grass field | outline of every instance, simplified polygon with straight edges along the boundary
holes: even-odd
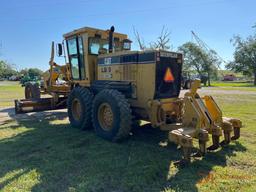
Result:
[[[15,103],[14,102],[15,99],[24,98],[24,89],[18,82],[14,82],[0,81],[0,108],[3,107],[11,106]]]
[[[226,115],[240,118],[243,122],[244,126],[241,131],[241,137],[239,141],[233,142],[229,146],[208,154],[202,159],[194,159],[190,166],[183,168],[175,167],[173,162],[180,159],[181,152],[173,143],[167,146],[159,145],[159,143],[166,140],[166,134],[150,127],[149,125],[144,125],[134,131],[133,135],[127,140],[118,144],[109,142],[95,136],[93,130],[83,131],[71,128],[62,111],[56,116],[47,112],[41,119],[28,121],[24,120],[12,121],[0,127],[0,191],[100,191],[113,191],[117,192],[128,191],[212,191],[256,191],[256,131],[255,127],[256,115],[256,95],[253,90],[239,94],[227,95],[214,92],[214,96]],[[14,84],[4,88],[0,85],[0,98],[10,98],[15,98],[20,94],[23,98],[22,89]],[[1,101],[0,106],[7,106],[11,103]]]
[[[254,86],[252,82],[239,82],[233,81],[235,82],[229,81],[213,81],[211,84],[213,87],[220,88],[223,90],[235,90],[252,91],[256,91],[256,86]]]

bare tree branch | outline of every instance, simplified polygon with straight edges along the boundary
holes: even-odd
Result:
[[[159,37],[157,38],[156,42],[152,42],[150,43],[150,47],[154,49],[160,49],[167,50],[171,48],[170,44],[169,46],[170,42],[170,36],[171,32],[164,26],[163,26]]]
[[[135,37],[136,40],[139,45],[139,46],[141,50],[145,50],[146,48],[144,41],[140,36],[138,32],[133,25],[133,30]]]
[[[172,48],[170,44],[170,36],[171,32],[164,26],[163,26],[160,34],[159,37],[157,37],[156,41],[150,42],[149,45],[149,49],[157,49],[168,50]],[[137,30],[133,26],[133,30],[135,38],[140,47],[141,51],[142,50],[148,49],[147,48],[143,39],[139,34]]]

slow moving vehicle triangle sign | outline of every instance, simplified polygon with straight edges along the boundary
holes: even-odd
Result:
[[[174,81],[174,77],[172,73],[170,68],[168,67],[165,73],[164,80],[165,82],[170,83]]]

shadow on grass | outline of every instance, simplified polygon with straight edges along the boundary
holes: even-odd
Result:
[[[134,134],[127,140],[121,143],[112,143],[104,140],[96,136],[92,130],[85,131],[71,128],[66,120],[63,124],[52,124],[53,119],[63,120],[66,116],[66,112],[45,112],[40,118],[28,121],[19,120],[17,125],[10,125],[9,129],[16,129],[19,127],[25,127],[28,131],[7,139],[0,140],[0,176],[3,180],[0,183],[0,191],[13,182],[17,182],[17,179],[27,174],[31,171],[36,170],[39,174],[39,183],[32,186],[32,191],[160,191],[167,188],[179,191],[197,191],[196,183],[209,174],[213,166],[217,165],[222,166],[226,166],[226,158],[233,155],[235,151],[243,151],[247,150],[237,142],[229,147],[214,153],[210,153],[202,160],[195,161],[189,166],[185,168],[177,168],[173,172],[170,166],[173,162],[180,159],[180,152],[175,145],[169,145],[166,147],[161,147],[158,143],[167,139],[166,133],[147,125],[142,126],[134,130]],[[20,170],[24,171],[10,178],[5,174]]]

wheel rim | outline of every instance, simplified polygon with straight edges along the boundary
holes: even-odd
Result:
[[[75,120],[80,120],[82,108],[81,110],[81,104],[79,100],[78,99],[74,99],[72,102],[72,114]]]
[[[112,129],[113,119],[113,112],[110,105],[107,103],[103,103],[99,106],[98,111],[98,120],[100,124],[101,127],[106,131],[110,131]]]

